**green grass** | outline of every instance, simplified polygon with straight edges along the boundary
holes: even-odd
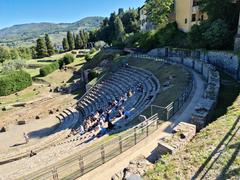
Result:
[[[4,97],[0,97],[0,101],[2,104],[0,105],[7,105],[19,102],[26,102],[34,99],[39,95],[36,95],[36,92],[27,90],[28,91],[23,90],[21,94],[18,96],[16,96],[13,94],[9,96]]]
[[[39,70],[40,68],[31,69],[27,68],[24,68],[24,72],[25,71],[31,75],[31,77],[34,77],[39,75]]]
[[[221,179],[238,179],[240,175],[240,122],[236,123],[236,119],[240,114],[239,103],[240,105],[240,97],[235,97],[240,93],[239,85],[229,77],[223,74],[221,79],[230,81],[228,86],[223,85],[221,89],[217,108],[212,119],[213,122],[196,135],[196,137],[182,149],[178,150],[175,154],[163,156],[155,165],[155,169],[147,173],[144,179],[191,179],[195,175],[197,175],[195,179],[216,179],[217,177]],[[199,169],[203,166],[203,170]]]
[[[149,59],[143,60],[138,60],[134,58],[127,58],[129,65],[135,66],[141,68],[143,68],[151,72],[156,76],[160,83],[160,85],[164,84],[167,80],[168,81],[170,76],[176,76],[176,78],[171,80],[171,84],[174,85],[163,91],[162,88],[159,94],[158,94],[152,104],[155,105],[164,107],[168,105],[172,102],[176,100],[183,92],[187,86],[188,81],[187,81],[189,74],[182,66],[178,65],[170,65],[164,64],[164,65],[158,62],[147,60]],[[147,117],[151,115],[150,110],[150,108],[149,108],[145,110],[143,114],[145,114]]]

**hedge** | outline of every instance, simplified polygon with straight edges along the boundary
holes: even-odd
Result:
[[[51,73],[58,69],[59,69],[60,65],[59,66],[59,62],[55,61],[57,62],[54,62],[50,64],[43,66],[45,67],[40,68],[40,76],[44,77],[45,76],[46,76]]]
[[[14,71],[9,73],[5,75],[0,75],[0,96],[6,96],[24,89],[27,87],[32,85],[32,80],[31,75],[22,70],[17,70],[19,71]]]
[[[73,62],[74,62],[75,59],[73,55],[71,54],[67,54],[65,55],[64,55],[63,59],[62,59],[65,65],[69,64]]]

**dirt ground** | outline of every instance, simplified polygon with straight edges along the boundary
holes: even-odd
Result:
[[[77,94],[62,94],[58,93],[50,92],[50,89],[54,89],[56,87],[63,85],[67,82],[71,81],[73,74],[73,70],[70,69],[66,71],[57,71],[46,77],[42,78],[44,80],[50,83],[52,85],[50,86],[46,84],[36,83],[22,91],[18,92],[18,93],[3,97],[0,97],[0,127],[4,126],[8,126],[8,125],[17,121],[22,120],[29,121],[38,119],[40,120],[46,118],[49,114],[50,109],[54,113],[59,113],[64,109],[70,106],[75,104],[77,101]],[[11,105],[18,103],[22,103],[22,102],[26,103],[24,106],[14,107]],[[1,111],[5,107],[8,109],[5,111]]]

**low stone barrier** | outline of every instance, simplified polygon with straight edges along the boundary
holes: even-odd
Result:
[[[183,122],[180,122],[173,130],[171,135],[164,138],[160,140],[157,147],[158,157],[159,159],[162,155],[169,154],[173,154],[191,140],[196,134],[196,127],[195,125]]]

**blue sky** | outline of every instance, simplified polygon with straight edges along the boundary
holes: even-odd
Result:
[[[134,7],[135,8],[139,7],[143,5],[145,0],[0,0],[0,28],[8,27],[16,24],[20,24],[36,22],[52,22],[56,23],[61,22],[73,22],[85,17],[90,16],[105,16],[103,17],[109,16],[110,13],[119,9],[117,8],[122,8],[126,9],[130,7]]]

